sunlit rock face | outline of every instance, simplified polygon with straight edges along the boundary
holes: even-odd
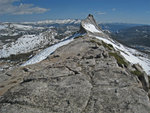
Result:
[[[82,30],[78,31],[86,34],[81,36],[76,37],[68,44],[56,49],[54,53],[50,55],[44,60],[35,64],[22,67],[15,69],[3,74],[3,76],[9,75],[10,79],[0,84],[0,113],[67,113],[134,113],[149,113],[150,109],[150,103],[147,91],[144,86],[145,79],[141,77],[146,74],[140,66],[134,66],[123,57],[116,49],[119,46],[113,46],[117,43],[108,43],[112,39],[108,39],[107,35],[103,33],[94,20],[93,16],[89,15],[86,19],[81,22],[81,29]],[[136,76],[136,71],[140,72],[140,77]],[[143,82],[138,78],[142,78]],[[95,37],[99,36],[99,38]]]

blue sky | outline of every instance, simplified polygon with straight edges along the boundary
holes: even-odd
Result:
[[[71,19],[84,19],[89,13],[93,14],[97,21],[100,22],[112,22],[131,23],[150,24],[150,0],[0,0],[0,21],[13,21],[17,22],[26,21],[35,21],[51,19],[66,19],[70,18]]]

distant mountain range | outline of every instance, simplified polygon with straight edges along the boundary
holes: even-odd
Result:
[[[6,22],[4,23],[0,23],[0,46],[2,45],[1,42],[5,43],[9,42],[16,40],[22,36],[25,35],[38,35],[41,33],[46,32],[51,29],[55,30],[56,33],[57,31],[57,36],[56,34],[55,38],[61,39],[68,35],[66,35],[66,34],[74,32],[78,30],[79,30],[79,28],[81,20],[76,19],[72,20],[71,19],[68,19],[64,20],[48,20],[35,22],[31,22],[13,23]],[[98,25],[105,31],[108,31],[114,39],[118,40],[126,44],[127,45],[134,47],[138,48],[137,49],[144,50],[146,50],[142,48],[144,47],[147,51],[147,47],[150,47],[150,37],[149,39],[150,31],[150,26],[143,25],[139,24],[135,24],[119,23],[102,23]],[[65,31],[65,36],[64,34]]]
[[[137,26],[142,26],[142,24],[136,24],[122,23],[103,23],[99,24],[102,29],[105,30],[109,30],[111,32],[119,32],[121,30],[126,29]]]
[[[113,38],[122,42],[125,43],[125,44],[138,49],[142,51],[150,52],[150,26],[142,25],[144,26],[137,26],[129,28],[123,29],[117,32],[115,32],[111,34]]]

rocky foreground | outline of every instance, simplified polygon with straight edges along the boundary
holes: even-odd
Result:
[[[142,72],[140,66],[136,65],[132,65],[123,58],[112,46],[105,43],[91,36],[87,32],[87,34],[81,37],[77,37],[70,43],[58,49],[50,56],[46,59],[39,63],[32,65],[18,68],[10,71],[4,74],[11,77],[0,84],[0,113],[150,113],[150,103],[148,95],[149,86],[147,81],[146,74]],[[141,76],[136,76],[133,70],[137,70],[137,72],[141,72]],[[81,30],[82,32],[85,30]]]

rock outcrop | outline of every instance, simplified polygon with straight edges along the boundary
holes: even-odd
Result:
[[[45,60],[39,63],[32,65],[18,68],[7,73],[11,74],[12,78],[10,78],[9,82],[5,81],[2,88],[2,82],[1,84],[0,109],[0,113],[149,113],[150,109],[150,102],[148,97],[148,93],[144,90],[141,82],[125,65],[129,64],[125,59],[122,65],[118,61],[113,55],[119,55],[112,46],[105,43],[87,34],[81,37],[76,38],[70,43],[58,49],[51,55]],[[85,20],[90,22],[91,15]],[[122,55],[118,57],[123,59]],[[86,21],[82,21],[83,24]]]
[[[101,28],[100,27],[96,22],[93,16],[94,15],[89,14],[87,18],[85,19],[83,20],[85,21],[81,21],[80,29],[79,32],[82,33],[87,33],[88,35],[92,35],[92,34],[107,38],[109,37],[104,33],[103,33]]]

